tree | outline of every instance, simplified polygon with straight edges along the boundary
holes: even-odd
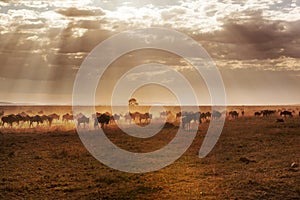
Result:
[[[130,98],[128,102],[129,106],[138,106],[138,103],[136,99],[135,98],[131,98],[131,100]]]

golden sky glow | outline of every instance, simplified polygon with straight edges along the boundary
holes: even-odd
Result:
[[[280,0],[276,1],[258,0],[237,1],[209,0],[185,0],[179,1],[167,0],[163,1],[145,0],[127,1],[115,0],[111,1],[89,0],[37,0],[33,1],[23,0],[0,0],[0,102],[32,103],[49,104],[67,104],[71,102],[72,88],[76,74],[83,60],[94,47],[107,38],[121,31],[149,27],[164,27],[177,30],[188,35],[200,43],[208,52],[217,64],[223,77],[230,104],[300,104],[300,0]],[[121,72],[132,67],[137,63],[157,62],[173,66],[178,71],[189,76],[191,81],[195,88],[202,91],[203,104],[208,104],[205,86],[199,86],[194,80],[191,66],[178,58],[170,59],[152,51],[151,55],[144,53],[135,53],[120,61],[115,63],[107,76],[108,83],[112,85]],[[167,95],[162,98],[164,103],[169,103]],[[151,72],[144,76],[152,76]],[[152,100],[157,102],[157,96]],[[146,100],[151,103],[151,99]]]

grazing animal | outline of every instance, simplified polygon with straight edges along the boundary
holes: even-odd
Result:
[[[80,118],[84,116],[82,113],[77,114],[75,117],[74,115],[74,119],[78,120]]]
[[[98,118],[95,116],[93,116],[94,122],[94,128],[97,129],[99,128],[99,126],[98,123],[99,125]]]
[[[238,118],[239,114],[237,111],[230,111],[229,113],[229,117],[230,116],[233,118]]]
[[[210,112],[206,112],[205,115],[206,115],[206,119],[211,119],[212,115]]]
[[[17,125],[19,125],[19,122],[22,121],[23,121],[23,116],[22,116],[19,114],[15,115],[15,116],[17,119]]]
[[[98,122],[101,124],[101,128],[105,128],[105,124],[107,126],[109,123],[111,119],[111,116],[105,113],[103,114],[101,114],[101,115],[97,117]]]
[[[262,113],[260,112],[256,112],[255,111],[254,116],[259,116],[257,117],[261,116]]]
[[[79,128],[80,124],[84,124],[84,128],[86,125],[87,124],[89,124],[89,118],[84,115],[83,115],[77,119],[77,123],[78,121],[77,125]]]
[[[51,126],[53,121],[53,120],[57,120],[57,122],[60,118],[60,115],[57,115],[56,113],[52,113],[54,114],[51,114],[47,116],[48,118],[49,126]]]
[[[187,117],[191,120],[190,121],[194,120],[195,122],[202,123],[201,120],[201,113],[199,112],[183,112],[182,114],[182,118]]]
[[[217,111],[213,111],[212,115],[212,119],[217,119],[221,118],[222,114],[221,112]]]
[[[180,118],[181,116],[182,118],[182,114],[183,113],[180,112],[176,113],[176,120]]]
[[[201,112],[196,112],[191,114],[193,115],[191,116],[194,121],[200,124],[202,123],[201,120]]]
[[[182,116],[181,123],[182,121],[182,128],[187,129],[185,130],[190,130],[190,125],[191,121],[194,121],[199,123],[200,125],[201,121],[201,113],[199,112],[188,112],[190,113],[184,112]]]
[[[267,117],[275,114],[276,112],[276,110],[262,110],[261,112],[263,116],[263,117]]]
[[[269,110],[262,110],[261,112],[264,118],[265,117],[270,115]]]
[[[30,122],[30,116],[23,112],[17,115],[21,116],[19,120],[20,123],[21,121],[23,126],[24,124],[25,123]]]
[[[299,118],[300,116],[300,110],[299,112]]]
[[[54,120],[59,120],[60,119],[60,115],[59,115],[55,113],[51,114],[47,116],[53,119],[52,120],[56,119]]]
[[[74,120],[74,116],[69,114],[68,112],[67,114],[63,115],[62,118],[62,122],[68,123],[66,122],[73,121]]]
[[[121,116],[117,114],[113,114],[115,115],[111,115],[110,118],[110,122],[111,124],[115,123],[120,120],[120,118]]]
[[[241,113],[242,115],[243,118],[245,114],[245,111],[243,109]]]
[[[201,113],[200,116],[200,124],[202,119],[204,120],[207,120],[206,114],[205,113]]]
[[[48,125],[51,126],[52,122],[52,121],[51,117],[50,117],[46,115],[42,115],[41,118],[43,121],[44,122],[48,122]]]
[[[135,120],[138,119],[140,113],[138,112],[134,112],[136,113],[129,113],[130,116],[133,121],[137,121]]]
[[[136,122],[137,120],[140,124],[142,121],[143,119],[145,122],[145,123],[149,121],[152,117],[152,115],[148,113],[144,113],[144,114],[137,112],[133,113],[129,113],[130,116],[132,120]]]
[[[5,126],[5,124],[9,125],[11,128],[13,125],[13,123],[17,123],[18,125],[19,121],[19,119],[15,116],[17,115],[11,114],[3,117],[2,116],[1,122],[2,120],[2,126]]]
[[[139,121],[141,125],[142,121],[143,119],[146,124],[148,122],[152,119],[152,115],[148,113],[142,114],[140,112],[139,117]]]
[[[286,119],[286,116],[293,117],[293,116],[292,112],[288,111],[282,111],[280,114],[280,116],[284,116]]]
[[[36,122],[37,123],[37,127],[41,122],[42,125],[43,121],[43,120],[41,116],[37,115],[36,115],[32,117],[30,117],[30,123],[29,127],[33,126],[33,122]]]
[[[275,115],[276,114],[276,110],[271,110],[269,111],[270,115]]]
[[[181,122],[182,120],[182,128],[185,129],[186,127],[186,130],[190,130],[190,124],[191,120],[189,116],[183,116]]]
[[[138,121],[141,125],[143,119],[145,123],[149,122],[152,117],[152,115],[148,113],[144,113],[144,114],[137,112],[133,113],[129,113],[129,116],[125,116],[126,121],[129,120],[130,120],[130,123],[132,119],[135,123],[138,119]]]

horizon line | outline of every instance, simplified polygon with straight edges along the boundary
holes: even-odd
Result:
[[[300,106],[300,104],[233,104],[219,105],[203,104],[193,105],[185,104],[187,105],[173,104],[160,104],[162,105],[157,104],[153,105],[149,104],[142,104],[135,107],[145,107],[149,106],[153,107],[166,106],[221,106],[225,107],[232,106]],[[74,107],[80,106],[84,106],[88,107],[93,106],[97,107],[101,106],[105,107],[109,106],[112,107],[112,105],[103,105],[99,104],[93,105],[81,105],[63,104],[49,104],[31,103],[11,103],[7,102],[7,103],[0,102],[0,106],[69,106],[71,107],[76,106]],[[130,106],[128,105],[123,105],[119,104],[121,105],[113,105],[116,106]]]

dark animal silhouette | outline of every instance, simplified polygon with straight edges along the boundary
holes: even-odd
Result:
[[[261,116],[262,113],[260,112],[256,112],[255,111],[254,116],[259,116],[257,117]]]
[[[62,122],[68,123],[66,122],[73,121],[74,120],[74,116],[69,114],[68,112],[67,114],[63,115],[62,118]]]
[[[13,126],[13,123],[17,123],[18,125],[19,121],[20,120],[16,117],[17,116],[13,114],[9,114],[11,115],[3,116],[1,120],[2,122],[2,126],[6,126],[4,125],[6,124],[11,127]]]
[[[243,118],[245,114],[245,111],[243,109],[241,113],[242,115]]]
[[[201,120],[204,119],[202,120],[207,120],[206,114],[205,113],[201,113],[200,115],[200,122],[203,122]]]
[[[43,122],[47,122],[49,126],[51,126],[53,119],[50,117],[46,115],[42,115],[41,117],[43,121]]]
[[[121,116],[117,114],[113,114],[115,115],[111,115],[110,118],[110,122],[111,124],[115,123],[120,120],[120,118]]]
[[[217,111],[213,111],[212,115],[212,119],[217,119],[221,118],[222,114],[221,112]]]
[[[183,116],[181,122],[182,120],[182,128],[188,130],[190,130],[190,124],[191,120],[189,116]]]
[[[22,121],[23,121],[23,119],[22,115],[18,114],[14,116],[17,118],[17,125],[19,125],[19,122]]]
[[[105,124],[107,126],[109,123],[111,119],[111,116],[105,113],[103,114],[101,114],[101,115],[97,117],[98,122],[101,124],[101,128],[105,128]]]
[[[140,113],[138,112],[133,113],[129,112],[129,114],[131,118],[131,120],[136,121],[139,117]]]
[[[238,118],[239,114],[237,111],[230,111],[229,113],[229,117],[230,116],[233,118]]]
[[[77,123],[78,121],[77,125],[79,128],[80,124],[84,124],[84,128],[86,125],[87,124],[89,124],[89,118],[84,115],[83,115],[77,119]]]
[[[55,113],[54,114],[46,115],[42,115],[41,117],[44,122],[48,122],[48,124],[51,128],[52,123],[54,119],[57,120],[59,120],[60,116]]]
[[[41,116],[37,115],[36,115],[32,117],[30,117],[30,123],[29,127],[33,126],[33,122],[36,122],[37,123],[37,127],[38,125],[43,123],[43,120]]]
[[[176,120],[180,118],[181,116],[182,118],[182,114],[183,113],[180,112],[176,113]]]
[[[182,118],[181,120],[182,124],[182,128],[183,128],[189,131],[190,129],[190,125],[191,121],[194,121],[199,123],[200,125],[201,121],[201,113],[199,112],[183,112],[182,114]]]
[[[19,122],[23,122],[22,123],[20,126],[25,124],[26,123],[30,122],[30,116],[23,112],[17,115],[21,116],[19,118]]]
[[[205,115],[206,115],[206,119],[211,119],[212,115],[210,112],[206,112]]]
[[[292,112],[288,111],[282,111],[280,114],[280,116],[284,116],[286,119],[286,116],[293,117],[293,116]]]
[[[263,116],[263,117],[267,117],[275,114],[276,112],[276,110],[262,110],[261,112]]]
[[[59,120],[60,119],[60,115],[59,115],[55,113],[51,114],[47,116],[53,119],[51,120]]]
[[[139,118],[138,116],[140,124],[142,123],[142,121],[143,119],[145,123],[147,123],[152,119],[152,115],[148,113],[143,114],[139,113]]]

